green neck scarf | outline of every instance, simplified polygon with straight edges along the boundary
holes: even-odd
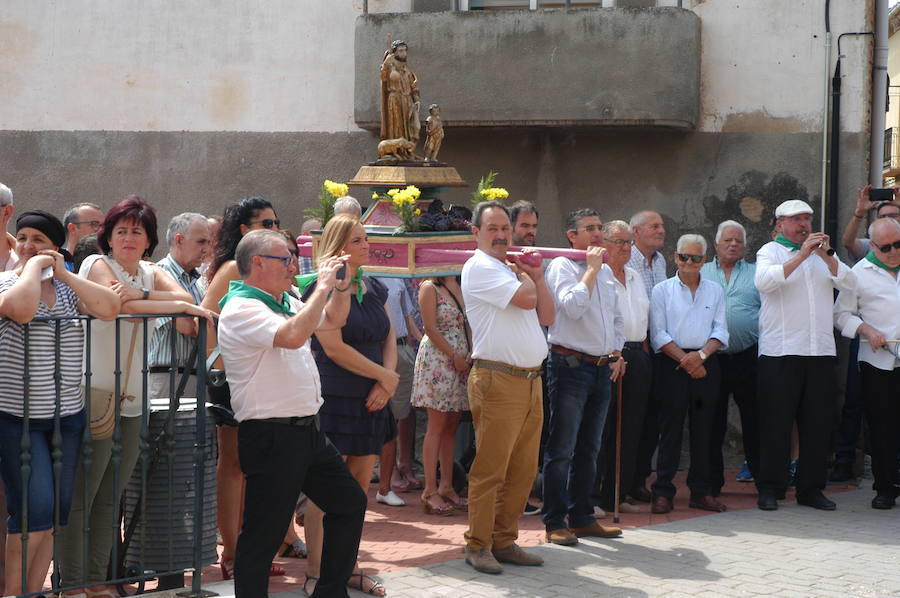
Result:
[[[780,244],[790,249],[794,250],[798,250],[801,248],[801,244],[796,243],[786,238],[783,234],[779,233],[779,234],[774,240],[775,242]]]
[[[313,281],[317,280],[318,272],[314,272],[312,273],[303,275],[299,275],[295,277],[301,296],[305,291],[311,285]],[[364,295],[364,290],[362,282],[363,271],[363,267],[358,267],[356,273],[348,284],[357,283],[356,299],[360,305],[363,301]]]
[[[283,293],[280,302],[275,300],[275,298],[270,294],[257,288],[247,284],[242,280],[232,280],[229,285],[229,290],[226,294],[219,302],[220,307],[224,307],[229,300],[236,297],[241,297],[255,299],[259,300],[276,313],[282,313],[292,317],[294,314],[290,307],[289,296],[287,292]]]
[[[869,261],[879,267],[888,271],[896,273],[896,272],[900,271],[900,266],[891,267],[887,265],[875,256],[874,251],[870,250],[870,252],[864,257]]]

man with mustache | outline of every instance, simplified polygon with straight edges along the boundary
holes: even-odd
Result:
[[[812,207],[800,200],[789,200],[779,205],[774,212],[781,230],[778,236],[758,250],[755,284],[760,293],[758,391],[759,413],[767,414],[760,435],[760,463],[757,483],[759,509],[775,511],[788,486],[791,427],[795,417],[798,425],[801,459],[795,480],[797,503],[822,510],[834,510],[837,505],[822,494],[826,479],[826,464],[835,408],[834,399],[835,346],[832,329],[833,289],[848,290],[854,288],[855,276],[836,256],[827,252],[829,237],[823,232],[812,232]]]
[[[468,392],[475,432],[476,456],[469,474],[469,529],[466,533],[466,562],[481,573],[502,573],[501,562],[518,565],[542,565],[541,557],[524,552],[515,542],[518,536],[518,518],[522,513],[536,473],[540,432],[543,418],[541,376],[541,365],[547,354],[547,346],[541,326],[550,326],[554,320],[554,305],[540,264],[510,263],[506,260],[512,228],[507,208],[499,202],[490,201],[477,204],[472,221],[472,230],[478,243],[475,255],[467,261],[462,270],[462,288],[467,316],[471,325],[474,360],[468,382]]]

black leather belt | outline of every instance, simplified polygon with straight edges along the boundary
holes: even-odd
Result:
[[[585,362],[598,366],[603,366],[618,360],[619,356],[611,354],[603,356],[594,356],[570,349],[569,348],[553,344],[550,348],[551,352],[567,356],[573,356]]]
[[[624,342],[624,348],[635,350],[639,350],[643,351],[643,342],[632,341]]]
[[[170,366],[149,366],[149,372],[154,374],[161,373],[170,373]],[[183,374],[187,368],[188,372],[189,370],[190,375],[196,375],[196,370],[193,368],[176,367],[178,368],[174,368],[175,373],[179,374]]]
[[[474,359],[472,367],[476,367],[498,371],[515,376],[532,380],[541,376],[542,372],[541,365],[534,368],[522,368],[506,364],[499,362],[481,359]]]
[[[291,426],[306,426],[315,425],[317,419],[317,415],[310,415],[312,416],[298,417],[274,418],[268,418],[260,420],[265,422],[274,423]]]

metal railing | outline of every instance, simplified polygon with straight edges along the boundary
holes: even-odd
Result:
[[[60,588],[60,572],[65,566],[60,547],[60,485],[62,473],[61,388],[61,325],[63,321],[79,320],[84,325],[84,390],[85,427],[82,439],[79,466],[87,480],[94,464],[90,424],[92,367],[91,360],[91,327],[93,318],[85,316],[35,318],[24,326],[24,396],[21,449],[22,501],[21,505],[22,527],[21,597],[39,596],[47,590],[27,593],[29,528],[28,521],[29,484],[32,474],[32,444],[29,436],[30,388],[32,384],[30,368],[31,329],[37,322],[54,326],[54,373],[55,405],[50,443],[54,486],[52,592],[75,590],[92,585],[117,585],[121,594],[123,584],[137,584],[140,593],[149,580],[177,579],[187,573],[193,573],[191,588],[178,596],[195,597],[215,595],[201,590],[201,571],[203,566],[214,561],[203,562],[204,507],[215,509],[215,486],[207,488],[205,469],[215,463],[215,441],[207,435],[208,414],[206,408],[207,384],[205,349],[195,352],[194,368],[186,362],[181,369],[196,377],[195,392],[193,415],[194,434],[189,439],[190,455],[179,454],[176,440],[179,409],[185,407],[175,391],[183,373],[178,373],[178,363],[168,366],[168,402],[164,405],[151,405],[149,393],[149,320],[156,318],[174,319],[181,317],[193,317],[183,314],[120,315],[115,322],[114,397],[122,397],[122,349],[119,339],[123,321],[139,320],[142,331],[143,361],[140,399],[142,407],[139,440],[139,455],[132,481],[138,493],[130,518],[123,517],[125,480],[121,479],[123,442],[120,400],[114,400],[115,424],[112,435],[113,503],[114,507],[113,530],[91,530],[90,488],[85,482],[82,547],[82,578],[80,583]],[[167,564],[153,568],[145,566],[145,546],[148,536],[148,475],[164,467],[166,481],[164,511],[169,514],[166,530],[158,530],[166,536],[168,554]],[[184,497],[185,490],[194,492],[190,513],[185,513],[181,520],[193,522],[189,563],[182,565],[173,561],[176,548],[172,524],[176,514],[176,496]],[[90,584],[88,580],[90,546],[94,535],[102,533],[114,534],[110,556],[111,578]],[[176,489],[176,463],[190,457],[191,473],[187,488]],[[206,322],[201,317],[196,346],[205,348],[207,336]],[[151,433],[151,412],[155,408],[164,421],[155,423],[157,434]],[[175,360],[177,335],[170,334],[170,354]],[[137,561],[125,568],[124,549]],[[14,563],[6,563],[7,575]],[[215,517],[211,522],[214,536]]]

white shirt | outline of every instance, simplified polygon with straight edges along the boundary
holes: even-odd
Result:
[[[626,342],[643,342],[647,337],[649,318],[649,310],[650,300],[647,294],[642,276],[626,265],[624,268],[626,284],[624,285],[614,276],[612,277],[618,297],[618,305],[624,321],[624,337]],[[603,268],[609,268],[605,264]]]
[[[859,326],[865,323],[875,328],[884,334],[887,339],[900,339],[900,277],[895,278],[891,273],[863,258],[852,269],[857,281],[855,288],[841,291],[834,307],[834,319],[835,325],[845,337],[851,338],[857,335]],[[874,352],[868,343],[860,343],[858,360],[883,370],[891,370],[900,367],[900,359],[896,356],[896,343],[888,343],[884,348]]]
[[[650,331],[652,348],[658,353],[663,345],[673,342],[682,349],[701,349],[711,337],[722,342],[722,349],[726,349],[729,338],[726,320],[724,292],[719,284],[702,278],[696,292],[692,295],[690,288],[684,284],[676,272],[676,275],[656,285],[653,290],[650,308]]]
[[[624,342],[624,328],[622,315],[619,309],[613,275],[607,266],[598,271],[592,294],[581,280],[588,267],[584,261],[576,261],[563,257],[557,257],[551,261],[545,273],[545,279],[553,297],[556,314],[554,322],[549,329],[548,342],[594,356],[603,356],[622,349]]]
[[[408,329],[406,321],[406,315],[412,313],[411,299],[404,280],[399,278],[379,277],[378,279],[386,288],[388,292],[387,304],[389,317],[395,332],[396,338],[400,339],[408,336]]]
[[[817,255],[813,254],[801,263],[786,279],[783,264],[796,255],[796,251],[775,242],[768,242],[757,253],[755,284],[760,292],[761,304],[759,319],[759,354],[769,356],[835,356],[835,347],[833,333],[833,289],[846,290],[854,287],[855,276],[847,266],[838,260],[838,276],[832,276],[827,264]]]
[[[507,265],[479,249],[465,264],[462,271],[462,289],[466,310],[473,336],[473,358],[496,361],[523,368],[539,367],[547,355],[547,344],[535,309],[524,310],[509,303],[522,284]]]
[[[230,387],[232,407],[237,421],[256,419],[311,416],[317,413],[322,403],[319,374],[308,341],[298,349],[274,347],[275,334],[289,316],[273,311],[259,300],[235,296],[227,302],[221,312],[218,329],[218,340]],[[291,307],[296,313],[301,307],[303,302],[291,296]]]

